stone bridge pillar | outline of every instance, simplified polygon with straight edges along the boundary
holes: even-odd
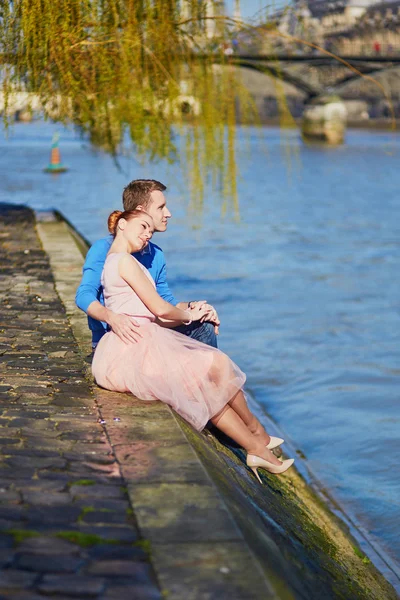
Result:
[[[305,107],[303,114],[302,127],[302,136],[305,141],[319,141],[334,145],[343,144],[345,135],[347,111],[345,106],[339,96],[323,96],[315,99]]]

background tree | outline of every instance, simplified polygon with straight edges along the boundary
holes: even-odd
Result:
[[[123,149],[131,149],[140,157],[178,159],[176,135],[177,131],[192,186],[200,200],[206,177],[210,175],[222,183],[226,194],[236,199],[235,146],[235,129],[237,104],[248,122],[256,118],[252,100],[236,79],[234,70],[226,66],[229,59],[224,53],[230,36],[229,21],[220,14],[221,2],[206,0],[56,0],[2,0],[0,19],[0,39],[2,62],[2,86],[6,102],[15,90],[29,91],[40,97],[45,114],[63,123],[73,122],[94,144],[116,155]]]

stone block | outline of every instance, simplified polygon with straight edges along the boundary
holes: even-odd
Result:
[[[277,596],[267,584],[263,573],[244,542],[236,542],[179,544],[163,545],[153,544],[152,549],[152,554],[163,593],[166,598],[192,600],[277,600]]]
[[[120,445],[115,448],[115,453],[120,464],[123,477],[128,483],[177,482],[192,482],[208,484],[209,479],[198,458],[191,447],[187,443],[161,442],[155,440],[151,441],[134,442],[128,445]]]
[[[174,484],[137,485],[130,485],[128,489],[130,498],[142,535],[153,543],[217,541],[241,539],[241,535],[215,489],[211,486],[205,486],[197,484]]]
[[[63,594],[81,599],[88,597],[96,597],[104,591],[105,585],[105,580],[102,578],[95,578],[78,575],[71,575],[67,576],[57,575],[45,575],[40,583],[38,584],[37,589],[44,594],[49,595]]]
[[[133,419],[127,422],[114,424],[107,422],[107,431],[114,447],[121,444],[128,444],[132,442],[145,441],[152,441],[157,440],[160,444],[166,442],[179,444],[187,441],[183,433],[177,425],[175,421],[171,419],[153,419],[149,418]]]

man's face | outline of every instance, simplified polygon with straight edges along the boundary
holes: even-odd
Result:
[[[166,205],[166,199],[164,195],[161,191],[153,191],[150,195],[151,199],[149,205],[145,209],[148,214],[152,217],[154,224],[154,230],[160,232],[166,231],[168,223],[168,219],[172,216]]]

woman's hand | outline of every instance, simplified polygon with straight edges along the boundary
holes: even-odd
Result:
[[[202,317],[204,314],[204,308],[205,304],[201,302],[197,303],[193,302],[192,304],[191,302],[191,308],[186,311],[187,313],[190,317],[192,321],[200,321]]]
[[[214,323],[215,328],[215,332],[217,336],[219,332],[220,321],[217,312],[213,306],[202,301],[197,303],[192,301],[190,312],[193,321],[199,320],[201,323],[208,322]],[[197,311],[195,316],[194,311]]]

